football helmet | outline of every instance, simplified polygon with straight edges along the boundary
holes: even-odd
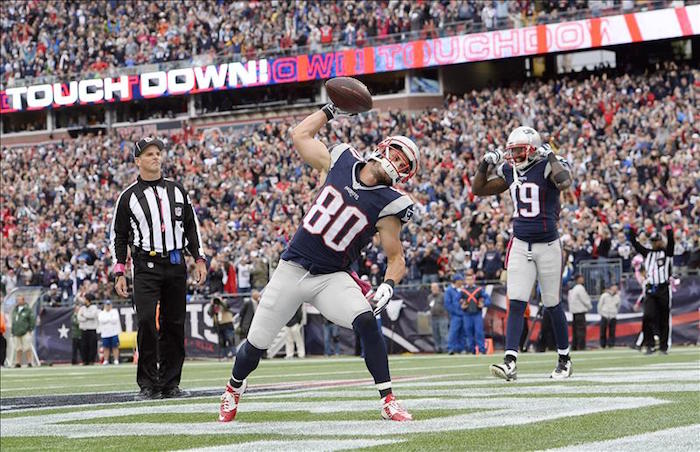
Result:
[[[419,167],[420,152],[417,146],[410,138],[400,135],[395,135],[387,138],[380,142],[372,153],[367,158],[368,161],[374,160],[380,163],[382,168],[390,178],[393,184],[400,182],[405,182],[415,175]]]
[[[522,126],[513,130],[508,137],[506,147],[505,160],[518,170],[524,169],[537,157],[537,150],[542,144],[541,138],[538,132],[530,127]]]

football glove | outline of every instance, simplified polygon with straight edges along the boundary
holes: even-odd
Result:
[[[550,154],[554,152],[554,151],[549,143],[545,143],[536,150],[536,152],[538,157],[543,158],[547,158]]]
[[[385,282],[379,285],[374,295],[373,300],[376,304],[376,308],[374,310],[374,316],[379,315],[386,307],[388,303],[391,299],[393,295],[394,290],[392,286]]]
[[[354,113],[347,112],[341,109],[331,102],[323,106],[322,110],[326,115],[328,121],[342,117],[348,117],[358,114]]]
[[[504,154],[502,150],[498,149],[497,150],[489,151],[486,153],[483,159],[486,162],[494,166],[497,166],[504,161]]]

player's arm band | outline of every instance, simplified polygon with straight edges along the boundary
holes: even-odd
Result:
[[[478,171],[484,174],[487,174],[488,172],[489,163],[484,160],[481,160],[478,166]]]
[[[384,282],[384,283],[389,285],[393,290],[395,286],[395,284],[394,280],[390,279],[386,279]]]
[[[320,109],[324,112],[324,113],[328,121],[330,121],[335,118],[335,113],[333,110],[333,106],[330,102]]]

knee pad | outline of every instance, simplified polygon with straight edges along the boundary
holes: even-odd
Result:
[[[362,337],[379,333],[377,322],[375,316],[370,312],[364,312],[357,316],[352,323],[354,330]]]

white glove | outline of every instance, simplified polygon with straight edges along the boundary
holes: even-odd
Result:
[[[376,308],[374,310],[374,316],[379,315],[386,307],[388,303],[391,299],[393,295],[394,290],[391,285],[386,283],[381,283],[378,287],[374,295],[373,300],[376,304]]]
[[[486,162],[494,166],[499,165],[504,159],[504,153],[499,148],[498,150],[488,151],[485,155],[483,159]]]
[[[322,110],[326,115],[329,121],[341,117],[347,117],[352,116],[358,113],[352,113],[344,111],[331,102],[327,103],[322,109]]]
[[[550,154],[554,152],[550,144],[546,143],[545,143],[536,150],[537,156],[541,158],[547,158]]]

